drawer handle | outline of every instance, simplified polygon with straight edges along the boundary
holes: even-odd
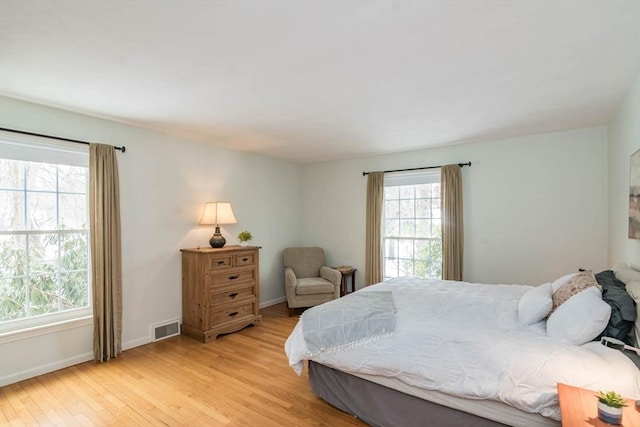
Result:
[[[239,275],[232,275],[231,277],[230,275],[228,279],[231,280],[235,280],[239,278]]]
[[[247,262],[248,261],[248,257],[247,259],[246,257],[242,259],[243,262]]]
[[[228,314],[229,317],[233,317],[239,314],[237,311],[235,311]]]
[[[219,265],[223,265],[225,262],[222,260],[221,260],[216,263]]]
[[[237,298],[238,294],[239,293],[232,293],[228,295],[231,299],[235,299],[236,296]]]

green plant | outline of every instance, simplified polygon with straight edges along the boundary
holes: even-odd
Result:
[[[621,408],[626,406],[626,400],[619,394],[613,391],[609,391],[605,393],[600,390],[596,396],[599,401],[610,407],[615,408]]]
[[[240,232],[237,236],[240,242],[246,242],[251,240],[252,238],[252,234],[248,231],[247,230]]]

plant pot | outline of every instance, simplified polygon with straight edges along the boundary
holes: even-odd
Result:
[[[622,414],[623,408],[617,408],[611,407],[602,402],[598,401],[598,418],[604,422],[609,424],[616,425],[620,425],[622,421]]]
[[[244,241],[242,242],[240,242],[240,246],[246,247],[247,245],[248,247],[248,242]]]

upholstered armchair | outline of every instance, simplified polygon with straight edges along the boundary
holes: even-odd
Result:
[[[317,247],[299,247],[284,249],[285,285],[289,316],[293,316],[294,308],[311,307],[340,297],[341,273],[337,270],[325,266],[325,258],[324,249]]]

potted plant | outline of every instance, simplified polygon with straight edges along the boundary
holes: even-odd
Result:
[[[241,246],[247,246],[247,242],[251,240],[252,238],[252,234],[248,231],[247,230],[240,232],[237,236]]]
[[[598,418],[608,424],[616,425],[620,425],[622,418],[622,411],[626,404],[626,400],[619,394],[613,391],[603,392],[600,390],[596,396],[598,399]]]

